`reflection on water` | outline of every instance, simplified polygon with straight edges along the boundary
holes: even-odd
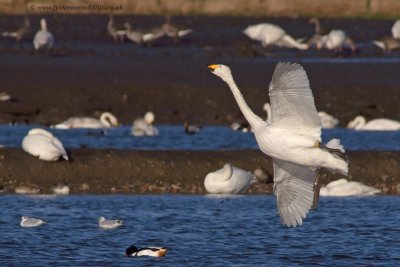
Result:
[[[233,131],[229,127],[215,126],[204,127],[198,134],[192,135],[185,134],[181,126],[158,126],[161,135],[154,137],[133,137],[130,132],[130,127],[125,126],[115,129],[107,129],[106,134],[102,134],[100,130],[77,129],[69,130],[62,130],[48,129],[52,132],[61,140],[66,148],[77,148],[83,146],[94,148],[138,149],[153,150],[227,150],[250,149],[257,149],[258,147],[252,133],[245,133]],[[355,131],[342,128],[323,130],[323,140],[325,143],[333,138],[339,138],[347,150],[400,150],[400,131],[383,131],[379,132],[367,131]],[[22,139],[27,133],[29,129],[40,126],[31,125],[19,126],[3,126],[0,126],[0,144],[9,147],[21,147]]]
[[[287,228],[281,225],[273,196],[245,196],[237,198],[210,198],[202,196],[124,196],[120,195],[94,196],[33,197],[8,195],[0,197],[0,204],[2,211],[0,218],[0,255],[2,266],[46,266],[52,264],[59,266],[150,266],[154,264],[164,266],[191,266],[195,263],[201,266],[352,266],[398,266],[400,258],[400,235],[398,224],[400,217],[400,198],[387,196],[342,198],[322,198],[317,210],[310,213],[303,226],[295,228]],[[158,260],[151,258],[124,258],[124,251],[131,243],[140,246],[167,246],[170,250],[166,257]],[[98,228],[98,216],[124,219],[124,226],[114,230],[102,230]],[[34,216],[44,219],[48,222],[40,227],[28,229],[20,228],[19,223],[21,215]]]

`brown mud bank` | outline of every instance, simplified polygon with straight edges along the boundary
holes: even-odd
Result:
[[[40,193],[49,193],[52,186],[67,178],[72,194],[90,193],[95,194],[124,193],[128,194],[143,193],[168,193],[201,194],[205,193],[203,182],[207,174],[220,168],[227,162],[251,172],[260,166],[266,169],[270,177],[272,173],[272,161],[260,152],[255,150],[223,151],[146,151],[79,149],[71,150],[71,161],[47,162],[41,161],[29,155],[20,149],[0,149],[0,185],[4,193],[14,193],[17,186],[27,186],[40,189]],[[350,174],[348,179],[379,188],[386,194],[400,194],[400,152],[360,152],[350,151],[349,155],[350,161]],[[249,193],[272,193],[272,176],[268,183],[264,182],[252,187]],[[322,185],[343,177],[321,170],[320,177]]]

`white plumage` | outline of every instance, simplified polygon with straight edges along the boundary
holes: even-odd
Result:
[[[246,192],[252,184],[256,183],[257,181],[256,177],[251,173],[235,167],[228,163],[223,166],[223,168],[216,171],[210,173],[205,177],[204,184],[206,191],[211,194],[241,194]]]
[[[331,115],[323,111],[319,111],[318,113],[318,117],[320,118],[322,128],[331,129],[329,128],[334,128],[339,125],[339,120]]]
[[[52,34],[47,30],[47,26],[46,21],[43,17],[40,22],[41,26],[41,30],[36,33],[33,40],[33,44],[35,49],[38,50],[42,48],[51,48],[54,44],[54,38]]]
[[[155,136],[159,134],[158,130],[153,124],[155,117],[154,113],[150,112],[147,112],[143,118],[139,118],[134,121],[133,124],[131,131],[132,135],[137,136]]]
[[[278,63],[269,86],[269,93],[272,111],[270,125],[253,113],[246,103],[232,76],[230,69],[223,65],[209,65],[212,72],[228,84],[243,114],[253,129],[260,150],[273,158],[274,178],[274,191],[277,198],[278,209],[283,223],[288,226],[301,225],[307,213],[318,202],[318,194],[314,186],[316,179],[316,170],[322,167],[347,176],[348,170],[348,164],[344,157],[344,150],[338,139],[333,139],[325,146],[321,145],[321,126],[307,76],[303,68],[299,64]]]
[[[243,32],[246,35],[251,39],[261,42],[263,46],[268,46],[273,45],[286,47],[291,48],[296,48],[302,50],[308,49],[308,45],[299,42],[295,40],[284,31],[283,29],[276,25],[268,23],[260,23],[262,24],[253,25],[246,28]]]
[[[352,128],[356,130],[360,130],[381,131],[393,131],[400,130],[400,122],[398,121],[388,119],[384,118],[374,119],[367,122],[364,116],[359,115],[354,119],[348,123],[347,128]]]
[[[108,220],[104,217],[99,217],[99,227],[103,229],[114,229],[120,226],[121,226],[123,221],[118,219],[116,220]]]
[[[60,129],[83,128],[90,128],[95,129],[106,128],[117,127],[119,124],[117,119],[112,113],[108,112],[105,112],[101,114],[100,119],[93,118],[89,117],[72,117],[63,122],[59,124],[54,125],[54,128]]]
[[[382,191],[373,187],[367,186],[359,182],[350,182],[343,178],[342,179],[336,180],[329,183],[324,187],[321,187],[320,192],[320,196],[358,196],[373,195],[378,194]]]
[[[27,136],[25,136],[22,142],[22,146],[23,150],[32,155],[42,160],[49,161],[57,161],[61,157],[68,161],[67,154],[62,144],[59,139],[54,136],[49,132],[43,129],[38,128],[34,128],[29,131]]]
[[[322,36],[320,40],[317,43],[317,48],[320,49],[324,47],[330,50],[337,50],[341,51],[342,47],[346,45],[350,46],[350,48],[354,51],[356,47],[354,43],[351,38],[349,38],[343,30],[332,30],[326,35]]]
[[[398,39],[400,39],[400,20],[399,20],[395,21],[395,22],[392,27],[392,30],[391,28],[393,38]]]
[[[41,219],[34,218],[30,218],[26,216],[22,216],[20,224],[21,227],[27,228],[36,227],[41,225],[46,222]]]

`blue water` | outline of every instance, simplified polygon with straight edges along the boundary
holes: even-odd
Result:
[[[303,226],[295,228],[287,228],[280,224],[273,196],[267,195],[215,199],[205,196],[142,196],[138,195],[68,196],[63,197],[6,195],[0,197],[0,204],[2,212],[0,219],[0,257],[2,266],[106,266],[274,266],[399,266],[400,260],[400,197],[386,196],[335,198],[322,198],[316,211],[310,213]],[[145,257],[137,258],[124,257],[125,249],[132,244],[139,246],[165,246],[169,248],[168,256],[158,259]],[[99,216],[124,219],[124,225],[120,228],[112,230],[102,230],[97,227],[97,220]],[[48,223],[35,228],[20,228],[19,223],[21,215],[33,216],[44,219]]]
[[[48,129],[60,139],[66,148],[77,148],[83,146],[94,148],[138,149],[151,150],[227,150],[250,149],[258,149],[253,133],[244,133],[231,130],[229,127],[215,126],[204,127],[200,133],[193,135],[189,135],[185,134],[181,126],[158,126],[161,135],[154,137],[133,137],[130,132],[130,127],[126,126],[115,129],[108,129],[105,135],[101,134],[100,130],[77,129],[67,130],[62,130]],[[400,150],[400,131],[358,131],[341,128],[324,130],[322,136],[325,143],[333,138],[339,138],[347,150]],[[22,139],[32,127],[42,127],[37,125],[11,126],[2,125],[0,128],[0,144],[9,147],[21,147]]]

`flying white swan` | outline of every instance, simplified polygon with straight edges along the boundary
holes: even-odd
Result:
[[[339,125],[339,120],[331,115],[323,111],[319,111],[318,113],[318,117],[320,118],[322,128],[328,129],[333,128],[334,128]]]
[[[365,117],[364,117],[360,115],[348,123],[347,128],[352,128],[356,130],[387,131],[393,131],[400,130],[400,122],[398,121],[382,118],[370,120],[367,123]]]
[[[386,37],[376,40],[373,41],[374,44],[383,50],[384,53],[390,54],[392,50],[395,50],[400,48],[400,39],[398,39],[391,37]]]
[[[29,30],[30,25],[28,16],[26,14],[25,16],[23,25],[16,31],[14,32],[3,32],[2,35],[4,37],[11,37],[16,39],[18,43],[23,37],[24,37]]]
[[[321,125],[318,117],[308,79],[305,71],[299,64],[283,63],[278,63],[269,86],[269,94],[272,111],[270,125],[254,114],[245,101],[231,74],[229,67],[222,65],[208,65],[212,72],[226,82],[231,90],[241,111],[253,129],[256,140],[261,151],[272,157],[274,173],[274,192],[277,198],[277,204],[282,223],[288,226],[301,225],[309,210],[317,205],[318,199],[318,192],[316,184],[316,170],[322,167],[344,175],[348,175],[348,164],[345,158],[344,149],[339,139],[333,139],[324,146],[321,142]]]
[[[297,41],[287,34],[283,29],[276,25],[268,23],[263,23],[255,25],[249,26],[242,32],[246,35],[251,39],[261,42],[263,46],[268,46],[273,45],[286,47],[291,48],[296,48],[302,50],[308,49],[308,45]]]
[[[204,181],[204,185],[207,192],[211,194],[243,194],[249,189],[251,185],[257,182],[256,177],[251,173],[235,167],[228,163],[223,166],[223,168],[211,173],[207,174]]]
[[[34,128],[29,131],[27,136],[25,136],[22,142],[22,146],[23,150],[32,155],[42,160],[49,161],[57,161],[61,157],[68,161],[67,154],[61,142],[54,136],[49,132],[43,129],[38,128]]]
[[[38,50],[42,48],[47,48],[47,49],[51,48],[54,44],[54,38],[52,34],[47,30],[47,26],[46,21],[43,17],[40,21],[41,26],[41,30],[36,33],[33,40],[33,44],[35,49]]]
[[[342,30],[331,30],[328,34],[321,37],[321,38],[317,43],[317,48],[320,49],[325,47],[326,48],[330,50],[342,51],[343,46],[347,45],[351,48],[353,52],[357,49],[352,39],[346,35],[346,33]]]
[[[398,39],[400,39],[400,20],[399,20],[395,21],[395,22],[392,27],[392,30],[391,28],[393,38]]]
[[[367,186],[359,182],[350,182],[343,178],[342,179],[336,180],[329,183],[324,187],[321,187],[320,191],[320,195],[323,196],[359,196],[379,194],[382,191],[373,187]]]
[[[97,119],[89,117],[72,117],[63,122],[59,124],[54,125],[53,127],[59,129],[83,128],[93,128],[91,129],[105,128],[118,127],[119,124],[117,119],[112,113],[108,112],[105,112],[101,114],[100,119]]]
[[[131,131],[132,135],[137,136],[155,136],[159,134],[158,130],[153,124],[155,117],[154,113],[150,112],[147,112],[144,117],[145,118],[139,118],[134,121],[133,124]]]

